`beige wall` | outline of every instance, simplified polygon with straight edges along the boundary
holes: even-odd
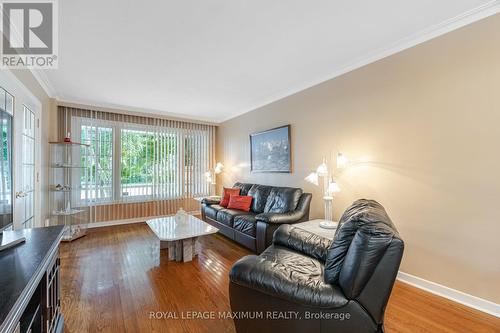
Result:
[[[500,122],[500,18],[499,14],[354,71],[223,123],[218,132],[218,157],[226,166],[222,179],[223,185],[231,185],[235,180],[279,185],[298,186],[313,193],[312,217],[323,217],[320,191],[302,179],[320,163],[322,156],[332,157],[340,150],[354,162],[337,177],[342,191],[334,203],[336,219],[355,198],[374,198],[384,205],[407,243],[401,270],[414,275],[500,304],[500,259]],[[249,133],[291,123],[294,173],[290,174],[250,174],[249,169]]]
[[[55,139],[51,133],[48,125],[55,120],[55,107],[54,100],[49,97],[29,70],[12,70],[12,72],[31,93],[40,101],[42,108],[40,118],[41,141],[40,154],[41,158],[40,181],[41,196],[39,209],[41,210],[41,219],[40,223],[43,225],[45,220],[48,216],[49,204],[48,200],[49,162],[49,150],[48,141],[54,139]]]

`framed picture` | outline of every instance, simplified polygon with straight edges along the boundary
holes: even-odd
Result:
[[[284,126],[256,133],[250,135],[251,168],[251,172],[268,172],[291,173],[291,146],[290,125],[286,125]]]

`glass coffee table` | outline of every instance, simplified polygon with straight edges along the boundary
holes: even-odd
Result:
[[[161,217],[145,221],[151,229],[160,240],[160,249],[168,248],[168,259],[171,260],[186,262],[191,261],[193,257],[199,253],[199,245],[198,238],[202,236],[217,233],[219,230],[207,223],[191,215],[187,215],[185,222],[176,221],[175,216]]]

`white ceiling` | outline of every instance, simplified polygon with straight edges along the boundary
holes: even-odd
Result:
[[[46,78],[60,100],[78,103],[173,115],[217,122],[225,120],[291,94],[465,24],[498,10],[499,1],[473,0],[364,0],[328,0],[322,1],[300,0],[170,0],[166,1],[112,0],[59,0],[59,69],[45,71]]]

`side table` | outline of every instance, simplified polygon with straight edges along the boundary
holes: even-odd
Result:
[[[319,219],[315,219],[313,220],[312,220],[295,224],[291,225],[294,227],[300,228],[302,229],[321,236],[327,238],[331,240],[333,240],[336,230],[337,229],[327,229],[320,227],[320,222],[324,221],[326,220]]]

